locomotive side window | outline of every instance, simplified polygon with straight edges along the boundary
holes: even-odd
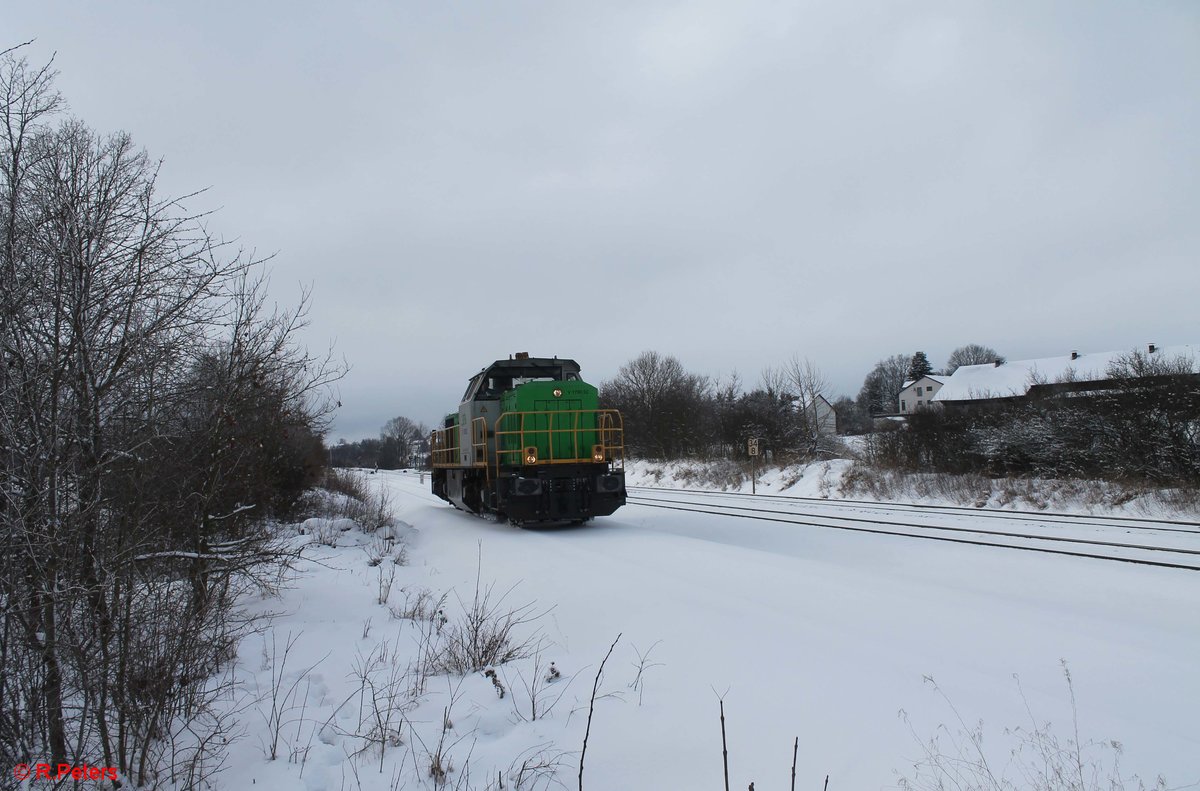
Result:
[[[500,376],[494,376],[487,379],[486,387],[479,393],[479,397],[486,398],[494,398],[507,391],[513,389],[513,381],[512,377]]]
[[[463,402],[470,400],[480,384],[483,377],[482,372],[471,379],[465,392],[462,398]]]

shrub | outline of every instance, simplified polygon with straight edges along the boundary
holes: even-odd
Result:
[[[1070,671],[1064,661],[1062,665],[1071,703],[1071,734],[1064,737],[1055,732],[1050,723],[1037,720],[1026,700],[1025,707],[1029,714],[1029,724],[1004,730],[1008,745],[1001,751],[985,749],[985,729],[983,723],[967,724],[953,704],[932,679],[926,680],[951,709],[958,724],[954,730],[941,725],[936,735],[925,740],[913,734],[922,751],[922,757],[912,765],[912,775],[900,775],[898,786],[906,791],[1016,791],[1028,788],[1040,791],[1123,791],[1128,788],[1143,791],[1148,787],[1139,777],[1124,777],[1119,766],[1123,746],[1117,741],[1084,741],[1080,738],[1075,695]],[[1166,782],[1160,775],[1149,788],[1165,791]]]

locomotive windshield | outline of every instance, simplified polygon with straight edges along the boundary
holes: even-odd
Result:
[[[527,358],[515,360],[500,360],[471,379],[463,398],[463,402],[482,399],[490,400],[499,398],[501,394],[525,383],[539,381],[580,381],[580,370],[578,364],[571,360],[562,360],[555,358]]]

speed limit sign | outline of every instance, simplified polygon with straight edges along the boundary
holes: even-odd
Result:
[[[748,441],[748,455],[753,456],[759,456],[759,442],[758,438],[750,438]]]

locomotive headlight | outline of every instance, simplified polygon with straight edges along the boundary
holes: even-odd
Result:
[[[592,448],[592,458],[594,462],[602,462],[605,460],[603,447],[600,445],[594,445]]]
[[[538,460],[537,450],[536,446],[525,447],[525,463],[528,465],[536,464]]]

